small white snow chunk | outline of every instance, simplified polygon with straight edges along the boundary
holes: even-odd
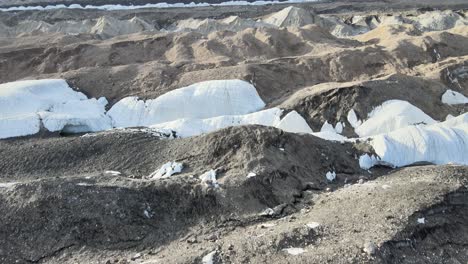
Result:
[[[339,134],[338,134],[333,130],[334,131],[329,131],[315,132],[311,134],[313,135],[320,138],[331,141],[336,141],[343,142],[350,141],[350,139]]]
[[[320,132],[330,132],[334,133],[336,132],[332,124],[328,123],[328,121],[325,121],[321,128]]]
[[[347,118],[348,122],[350,123],[353,128],[355,128],[359,127],[362,123],[362,121],[358,119],[356,114],[354,110],[355,109],[351,109],[348,113]]]
[[[458,92],[452,90],[448,90],[443,94],[441,99],[443,103],[451,105],[464,104],[468,104],[468,98],[462,94]]]
[[[333,170],[333,172],[331,172],[330,171],[326,173],[326,179],[330,182],[334,181],[336,178],[336,174]]]
[[[266,209],[259,214],[261,216],[269,216],[274,215],[275,211],[271,208],[268,208]]]
[[[276,224],[274,223],[265,223],[260,225],[262,226],[260,227],[269,228],[276,226]]]
[[[400,100],[388,100],[370,112],[366,121],[359,126],[355,128],[355,132],[361,137],[366,137],[390,132],[402,128],[418,124],[423,124],[430,125],[437,122],[421,110],[408,102]]]
[[[206,184],[210,186],[212,186],[216,188],[220,186],[219,185],[216,178],[216,171],[212,169],[211,170],[206,172],[200,176],[201,181]]]
[[[341,134],[344,126],[342,122],[337,122],[335,126],[335,127],[327,121],[325,121],[325,122],[322,126],[320,132],[325,132]]]
[[[112,118],[114,127],[123,127],[146,126],[168,122],[180,119],[203,119],[228,115],[241,115],[257,111],[263,108],[265,104],[259,96],[254,86],[247,82],[240,80],[216,80],[198,83],[171,91],[155,99],[149,100],[145,102],[135,97],[127,97],[118,102],[108,111],[108,115]]]
[[[343,124],[340,122],[337,123],[335,127],[327,121],[325,121],[321,128],[320,132],[310,133],[313,135],[321,138],[326,140],[344,142],[349,140],[348,138],[341,135],[338,133],[342,133],[343,128]]]
[[[117,171],[109,170],[104,172],[106,173],[104,174],[109,174],[115,176],[121,175],[121,172]]]
[[[342,122],[338,122],[335,126],[334,131],[335,129],[336,133],[341,134],[343,132],[344,124]]]
[[[359,157],[359,164],[362,169],[367,170],[379,163],[379,159],[373,155],[364,154]]]
[[[450,114],[448,114],[445,119],[445,121],[449,120],[453,118],[454,118],[454,116]]]
[[[0,183],[0,188],[8,188],[12,187],[17,184],[19,183],[17,182],[9,182],[5,183]]]
[[[144,212],[143,212],[146,218],[151,218],[151,216],[148,210],[145,209]]]
[[[148,178],[153,179],[158,179],[167,178],[174,174],[180,173],[182,171],[183,167],[182,163],[174,162],[168,162],[163,165],[162,165],[160,169],[157,170],[148,176]]]
[[[286,116],[282,118],[278,125],[276,127],[283,130],[287,132],[298,133],[311,133],[313,132],[303,117],[295,111],[290,111]]]
[[[307,251],[302,248],[286,248],[282,250],[291,255],[299,255],[304,253],[307,252]]]
[[[251,178],[256,176],[256,173],[252,172],[250,172],[249,174],[248,172],[247,178]]]
[[[425,218],[418,218],[417,220],[418,224],[425,224]]]
[[[108,104],[108,100],[104,97],[101,97],[97,99],[98,103],[104,107]]]
[[[214,257],[217,252],[216,250],[214,251],[213,251],[209,253],[202,258],[202,264],[213,264]]]
[[[320,225],[320,223],[316,222],[311,222],[306,225],[306,226],[312,229],[315,229],[319,227]]]
[[[384,189],[388,189],[392,187],[389,185],[384,184],[385,185],[382,185],[383,190]]]
[[[76,184],[79,186],[92,186],[92,184],[83,182],[81,182]]]

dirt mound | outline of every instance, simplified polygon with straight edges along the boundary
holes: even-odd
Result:
[[[117,36],[148,31],[156,31],[156,27],[137,17],[134,17],[128,20],[119,20],[110,16],[104,16],[97,19],[78,21],[60,21],[52,24],[42,21],[37,21],[27,20],[19,22],[18,24],[10,27],[0,23],[0,38],[5,37],[9,37],[38,35],[52,33],[60,33],[65,35],[82,34],[96,34],[103,38],[109,38]]]
[[[286,8],[263,19],[263,22],[274,25],[278,27],[301,27],[307,25],[314,24],[315,22],[314,14],[313,14],[306,10],[292,6]]]
[[[272,258],[286,260],[291,258],[285,248],[306,248],[305,253],[294,258],[297,263],[305,263],[312,258],[318,261],[336,261],[343,258],[369,262],[368,256],[360,253],[366,242],[370,241],[378,246],[377,256],[386,256],[402,249],[392,247],[395,240],[407,237],[417,228],[417,219],[423,217],[434,226],[437,216],[431,215],[429,207],[439,208],[439,196],[460,197],[459,190],[467,181],[465,167],[433,167],[405,169],[364,184],[357,184],[332,193],[322,192],[326,187],[336,188],[371,176],[358,169],[355,151],[351,145],[329,142],[311,136],[286,133],[276,129],[254,126],[225,129],[208,135],[187,139],[161,140],[144,133],[134,132],[105,132],[92,136],[1,141],[3,177],[10,177],[15,181],[1,187],[2,233],[13,234],[0,243],[0,248],[10,248],[0,254],[3,262],[43,261],[68,263],[76,258],[89,260],[144,258],[148,260],[164,259],[169,263],[179,263],[201,258],[214,249],[221,262],[248,260],[255,262]],[[163,180],[138,179],[171,159],[185,164],[182,173]],[[211,168],[217,169],[216,177],[220,187],[208,187],[197,178]],[[337,177],[333,185],[327,182],[325,175],[330,170],[336,171]],[[397,219],[386,229],[380,229],[380,225],[389,219]],[[467,203],[462,200],[445,206],[451,209]],[[420,238],[412,243],[423,246],[424,240]],[[251,241],[245,242],[245,235],[256,237]],[[319,227],[308,227],[312,221],[317,222]],[[348,233],[349,225],[359,231]],[[264,252],[270,254],[252,254],[252,250]],[[335,238],[349,243],[334,243]],[[339,256],[329,253],[338,251],[344,253]],[[198,245],[180,251],[190,244]],[[447,237],[447,241],[455,241],[453,237]],[[373,202],[371,206],[366,201],[370,198]],[[456,245],[445,248],[456,250]],[[419,195],[422,190],[428,195]],[[371,226],[361,223],[372,222]],[[175,255],[168,252],[182,252]]]
[[[272,68],[264,64],[265,60],[286,56],[295,56],[316,53],[327,47],[343,47],[349,44],[358,44],[354,41],[338,40],[325,31],[315,26],[310,26],[300,29],[282,30],[271,28],[247,29],[236,33],[225,31],[212,33],[206,37],[196,32],[159,34],[150,37],[143,35],[135,35],[124,40],[115,39],[97,43],[93,41],[67,45],[61,45],[39,48],[8,51],[3,52],[0,57],[8,60],[0,64],[1,80],[3,82],[29,76],[60,76],[69,80],[91,95],[100,94],[112,99],[118,96],[107,91],[118,89],[119,96],[134,95],[136,90],[138,95],[146,97],[185,85],[182,80],[195,73],[195,79],[189,80],[190,84],[199,79],[209,80],[223,76],[227,79],[238,78],[236,71],[232,71],[229,67],[244,68],[256,62],[263,67]],[[256,74],[247,69],[242,77]],[[313,63],[321,63],[322,59],[316,56]],[[294,71],[294,65],[284,65]],[[238,63],[248,59],[250,64]],[[279,61],[267,64],[283,64]],[[152,95],[144,90],[153,91]]]
[[[194,31],[199,32],[204,34],[208,34],[212,32],[221,31],[231,31],[235,32],[243,30],[248,28],[271,27],[271,25],[267,23],[258,22],[251,19],[244,19],[237,16],[231,16],[224,19],[219,20],[215,19],[202,19],[204,20],[190,18],[188,19],[179,21],[175,24],[167,28],[170,31]]]
[[[133,21],[131,26],[119,25],[125,20],[117,20],[111,16],[101,17],[93,32],[108,36],[115,35],[120,36],[102,41],[97,34],[63,35],[59,34],[0,39],[0,43],[5,45],[0,48],[0,83],[25,78],[66,78],[71,83],[93,97],[105,96],[113,103],[125,96],[136,95],[145,98],[154,98],[168,91],[197,82],[215,79],[242,79],[254,83],[266,102],[273,102],[298,89],[324,82],[349,82],[381,77],[393,73],[412,75],[431,75],[434,70],[427,71],[419,66],[468,55],[466,30],[463,26],[454,28],[450,32],[444,31],[424,33],[411,24],[378,26],[373,30],[352,40],[339,39],[330,34],[326,28],[314,25],[307,25],[301,28],[296,27],[282,28],[256,27],[257,22],[237,16],[220,19],[206,19],[197,28],[207,27],[207,32],[177,32],[139,33],[131,35],[119,35],[146,28],[150,19],[143,20],[133,16],[124,21]],[[367,18],[352,17],[351,21],[360,27],[369,22]],[[287,7],[287,13],[301,14],[306,11]],[[212,23],[229,26],[219,28]],[[64,12],[63,16],[70,16],[69,12]],[[64,21],[55,23],[72,23]]]
[[[466,167],[454,166],[430,166],[403,169],[376,180],[350,186],[331,193],[305,190],[293,205],[299,210],[289,215],[280,214],[243,219],[232,215],[227,217],[220,214],[210,219],[203,214],[214,207],[220,208],[214,197],[198,189],[188,196],[178,190],[178,184],[137,183],[133,181],[113,179],[113,183],[94,182],[94,178],[80,181],[69,180],[60,184],[60,191],[72,197],[80,197],[90,204],[77,212],[70,210],[70,214],[58,215],[53,219],[67,219],[67,223],[79,222],[73,226],[76,236],[65,236],[50,238],[50,232],[43,235],[56,243],[56,248],[47,248],[48,242],[38,251],[20,253],[24,259],[34,259],[41,255],[50,263],[72,263],[76,258],[90,262],[98,260],[121,261],[136,259],[147,261],[163,261],[167,263],[181,263],[198,262],[211,252],[217,263],[249,261],[254,262],[288,262],[303,263],[328,261],[336,264],[343,260],[362,263],[373,263],[386,260],[404,251],[409,260],[421,256],[413,249],[433,243],[439,247],[426,247],[427,257],[441,248],[456,259],[465,261],[464,249],[459,246],[466,243],[466,233],[463,227],[455,234],[448,232],[445,241],[431,239],[438,231],[459,226],[466,217]],[[46,202],[52,199],[47,192],[49,185],[45,182],[36,184],[42,187],[33,192],[40,198],[32,201],[45,201],[36,210],[54,214],[55,206]],[[16,193],[23,197],[28,184],[21,184],[10,190],[10,198]],[[195,201],[205,207],[195,207],[190,211],[184,211],[185,206],[194,206],[187,201]],[[97,204],[87,197],[108,201],[108,207],[102,208],[102,203]],[[102,221],[113,212],[118,213],[121,217]],[[180,197],[174,201],[178,206],[170,205],[167,197]],[[437,263],[438,258],[432,256],[424,260],[430,263]],[[165,246],[160,248],[153,243],[162,240],[166,242]],[[444,211],[455,218],[445,218]],[[190,223],[184,215],[196,220]],[[169,208],[171,217],[164,217]],[[94,210],[101,210],[97,219]],[[118,226],[120,232],[112,232]],[[84,248],[77,253],[76,248]],[[166,240],[161,235],[168,235]],[[60,249],[58,245],[66,245]]]
[[[2,261],[22,260],[27,261],[38,261],[46,257],[50,257],[68,248],[85,246],[100,249],[120,249],[136,245],[156,246],[154,240],[160,245],[181,237],[189,226],[204,218],[211,222],[211,214],[219,215],[213,222],[218,223],[222,215],[240,220],[260,213],[264,209],[292,204],[305,188],[319,189],[327,187],[326,172],[335,171],[338,177],[335,186],[342,185],[360,171],[351,145],[334,144],[312,136],[285,133],[277,129],[255,126],[225,129],[205,136],[187,139],[161,140],[144,133],[116,132],[80,137],[32,139],[20,142],[14,140],[0,142],[2,156],[10,158],[2,160],[2,178],[17,181],[0,194],[5,197],[0,205],[1,209],[15,214],[2,214],[2,233],[15,234],[0,243],[0,248],[16,248],[0,254]],[[182,174],[166,180],[151,181],[133,179],[147,176],[169,160],[184,163]],[[220,187],[214,189],[205,187],[198,177],[211,169],[216,169],[216,176]],[[19,249],[14,245],[27,237],[27,242]],[[122,172],[120,177],[105,173],[109,170]],[[17,221],[27,214],[30,222]],[[46,213],[52,221],[38,216]],[[60,230],[50,232],[55,226],[60,226]],[[255,177],[246,177],[250,173],[255,173]],[[44,239],[40,247],[35,246]],[[119,153],[117,161],[115,153]],[[22,223],[20,227],[14,223]]]

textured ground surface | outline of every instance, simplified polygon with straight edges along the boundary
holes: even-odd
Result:
[[[376,167],[368,171],[360,169],[357,157],[370,149],[364,142],[342,143],[328,141],[309,135],[287,133],[275,128],[258,126],[240,126],[190,138],[165,139],[137,130],[114,131],[80,135],[48,134],[0,140],[0,263],[202,263],[203,258],[212,253],[214,263],[468,263],[468,167],[455,165],[420,165],[396,169]],[[468,95],[468,30],[466,1],[420,1],[341,1],[302,4],[282,26],[252,26],[253,20],[267,21],[270,14],[286,6],[161,9],[122,11],[71,10],[31,11],[0,13],[0,83],[25,79],[62,78],[91,97],[105,96],[112,104],[127,96],[154,98],[168,91],[200,81],[219,79],[242,79],[253,83],[268,107],[275,106],[300,113],[314,131],[319,131],[324,121],[346,123],[343,135],[354,136],[346,117],[349,110],[353,108],[361,119],[375,107],[390,99],[407,100],[440,122],[449,114],[455,116],[467,112],[467,105],[447,105],[440,101],[447,88]],[[170,160],[184,163],[184,171],[167,179],[150,180],[146,177]],[[219,187],[214,188],[200,182],[199,175],[216,168]],[[440,13],[422,13],[433,8],[447,10],[448,16],[440,20]],[[1,6],[12,6],[33,1],[2,1]],[[328,171],[336,171],[337,179],[329,183],[325,176]],[[237,16],[229,26],[218,22],[233,15]],[[406,23],[383,23],[389,20],[402,18]],[[304,250],[297,255],[290,254],[292,248]],[[120,176],[105,171],[120,171]],[[367,33],[354,34],[361,29]]]

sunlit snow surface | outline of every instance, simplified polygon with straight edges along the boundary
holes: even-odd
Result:
[[[390,132],[405,127],[418,124],[434,124],[436,121],[417,107],[406,101],[398,100],[389,100],[376,108],[368,114],[368,119],[361,124],[355,127],[355,131],[360,137],[364,137],[377,135]]]
[[[215,80],[202,82],[168,92],[155,99],[143,101],[135,97],[128,97],[123,99],[118,102],[109,110],[108,115],[112,118],[114,127],[148,126],[172,121],[180,119],[202,119],[228,115],[241,115],[257,111],[263,108],[265,104],[259,96],[254,86],[247,82],[239,80]]]
[[[452,163],[468,165],[468,112],[462,115],[441,123],[425,126],[420,125],[407,127],[373,137],[370,142],[376,153],[380,157],[378,161],[375,157],[372,161],[366,161],[365,167],[369,167],[379,163],[380,159],[384,164],[399,167],[422,161],[438,164],[443,164]]]
[[[451,90],[447,90],[442,96],[441,101],[446,104],[452,105],[463,104],[468,104],[468,98],[462,94],[458,92]]]
[[[103,100],[89,99],[83,94],[72,90],[64,80],[56,79],[46,79],[48,80],[22,81],[0,84],[0,138],[4,138],[34,134],[40,132],[41,126],[50,131],[84,132],[105,130],[111,128],[110,120],[105,114],[105,104]]]
[[[187,137],[199,135],[231,126],[245,125],[254,124],[268,126],[273,126],[280,122],[280,116],[282,111],[278,108],[269,109],[249,114],[241,115],[229,115],[203,119],[180,119],[170,122],[153,125],[150,128],[165,130],[172,130],[177,132],[177,136],[183,137]]]

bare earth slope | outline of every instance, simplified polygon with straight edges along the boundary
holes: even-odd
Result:
[[[0,12],[0,85],[21,80],[63,79],[75,90],[93,98],[107,97],[106,111],[128,96],[136,96],[142,99],[155,99],[179,88],[210,80],[241,79],[253,85],[267,109],[277,107],[284,109],[279,118],[295,112],[314,133],[290,133],[272,126],[235,124],[192,137],[174,138],[152,128],[115,129],[92,133],[70,134],[66,131],[48,132],[42,126],[35,135],[0,139],[0,263],[348,263],[468,263],[468,166],[464,164],[432,164],[428,159],[399,169],[384,162],[367,170],[361,163],[362,154],[376,154],[375,146],[365,137],[357,138],[357,123],[372,119],[372,112],[391,100],[405,101],[420,110],[434,122],[442,122],[458,115],[459,127],[466,129],[468,102],[451,103],[442,98],[455,92],[468,97],[468,4],[464,1],[368,1],[316,2],[282,5],[147,9],[111,11],[86,9]],[[149,177],[170,161],[184,165],[182,171],[167,178]],[[0,2],[0,8],[30,4],[44,5],[43,1],[8,0]],[[468,153],[468,143],[460,133],[462,152]],[[330,140],[328,124],[338,140]],[[6,95],[0,89],[0,108]],[[60,0],[47,4],[73,4]],[[92,1],[82,0],[74,3],[85,5]],[[125,0],[105,3],[128,4]],[[410,126],[428,125],[418,121]],[[0,120],[10,120],[0,113]],[[209,102],[199,108],[210,108]],[[137,4],[152,1],[131,1]],[[205,179],[215,172],[215,178]]]

